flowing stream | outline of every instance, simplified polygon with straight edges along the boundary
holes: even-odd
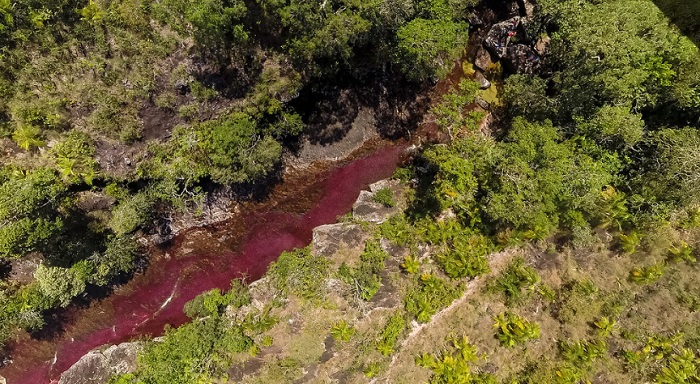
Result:
[[[136,275],[133,279],[102,300],[96,300],[82,307],[74,306],[64,311],[54,333],[36,339],[23,334],[10,348],[12,363],[0,369],[8,384],[37,384],[55,382],[62,373],[89,351],[105,344],[115,344],[141,337],[159,336],[166,325],[179,326],[188,320],[182,311],[184,304],[202,292],[215,288],[226,289],[233,278],[245,276],[248,282],[260,278],[275,259],[284,251],[310,244],[313,227],[336,222],[338,217],[349,212],[360,191],[372,183],[392,175],[407,147],[407,143],[380,143],[368,155],[350,162],[345,165],[307,171],[291,180],[287,180],[273,192],[268,203],[245,205],[234,219],[203,229],[195,229],[178,236],[170,246],[161,250],[155,249],[145,273]]]

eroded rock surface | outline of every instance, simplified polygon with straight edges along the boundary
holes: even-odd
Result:
[[[531,43],[524,28],[529,19],[520,17],[513,17],[513,18],[503,21],[492,26],[483,42],[484,46],[495,56],[502,60],[511,72],[518,73],[533,73],[540,65],[540,54],[527,44]]]
[[[353,218],[362,221],[374,223],[381,223],[385,221],[389,218],[399,213],[404,209],[405,190],[398,180],[382,180],[371,185],[369,191],[362,191],[353,206]],[[386,188],[391,190],[395,204],[392,206],[387,206],[375,200],[376,192]]]
[[[69,369],[60,376],[59,384],[102,384],[107,382],[111,375],[122,374],[133,372],[136,368],[136,361],[137,353],[142,349],[142,343],[138,342],[128,342],[117,345],[114,345],[104,349],[93,350],[84,356]]]
[[[337,252],[343,245],[348,247],[353,248],[363,245],[364,235],[360,225],[354,224],[339,223],[335,224],[325,225],[314,228],[313,232],[312,249],[312,253],[319,256],[330,256]]]

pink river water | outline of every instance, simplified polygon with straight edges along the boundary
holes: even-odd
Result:
[[[26,337],[11,348],[12,363],[0,369],[0,374],[6,378],[8,384],[39,384],[55,382],[63,372],[89,351],[104,344],[114,344],[145,336],[161,335],[165,324],[177,326],[188,320],[182,311],[184,304],[202,292],[215,288],[226,289],[233,278],[247,276],[248,282],[257,279],[264,274],[269,264],[285,251],[310,244],[314,227],[335,222],[339,216],[349,212],[360,191],[372,183],[388,177],[395,171],[406,145],[399,144],[381,147],[373,153],[341,167],[334,168],[314,175],[313,189],[320,197],[303,209],[303,213],[285,211],[284,208],[245,212],[235,219],[238,223],[230,226],[239,233],[218,232],[237,239],[235,247],[224,247],[222,251],[194,252],[183,257],[160,257],[153,261],[144,274],[139,275],[105,299],[93,303],[89,308],[75,309],[64,325],[64,332],[47,340],[36,340]]]

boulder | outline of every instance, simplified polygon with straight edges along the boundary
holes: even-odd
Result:
[[[59,384],[102,384],[107,382],[109,378],[113,375],[129,373],[135,371],[136,367],[136,356],[143,346],[141,342],[128,342],[117,345],[110,346],[105,349],[98,349],[89,352],[85,355],[77,362],[61,375]]]
[[[523,44],[518,44],[516,45],[512,45],[507,48],[504,60],[509,70],[515,73],[519,73],[530,74],[540,66],[540,57],[533,49]]]
[[[475,78],[478,84],[479,84],[479,88],[483,90],[487,89],[491,86],[491,82],[487,79],[481,71],[476,71],[475,76]]]
[[[492,62],[491,57],[487,49],[482,46],[477,51],[474,63],[475,66],[483,71],[487,71]]]
[[[359,196],[353,206],[353,218],[362,221],[374,223],[382,223],[392,216],[396,215],[402,211],[404,202],[403,203],[405,193],[404,188],[398,180],[382,180],[369,186],[370,191],[361,191]],[[391,190],[395,204],[391,207],[386,206],[376,201],[375,196],[377,192],[386,188]]]
[[[356,224],[340,223],[320,226],[313,229],[313,237],[311,250],[312,254],[319,256],[330,256],[337,252],[343,246],[352,248],[361,247],[364,243],[364,235],[361,226]]]
[[[548,36],[543,36],[545,37],[541,37],[536,41],[534,50],[541,56],[544,56],[548,51],[549,44],[551,43],[551,38]]]
[[[504,58],[506,55],[507,48],[512,38],[517,35],[521,20],[521,17],[515,17],[493,25],[487,34],[486,38],[484,40],[484,46],[494,55],[499,58]]]
[[[535,5],[532,1],[526,0],[518,0],[519,7],[521,11],[521,14],[525,14],[525,15],[528,19],[532,19],[534,17],[535,9]]]

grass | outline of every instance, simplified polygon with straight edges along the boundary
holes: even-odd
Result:
[[[394,199],[393,191],[389,188],[382,188],[375,193],[372,197],[373,201],[384,206],[388,208],[394,207],[396,206],[396,202]]]

